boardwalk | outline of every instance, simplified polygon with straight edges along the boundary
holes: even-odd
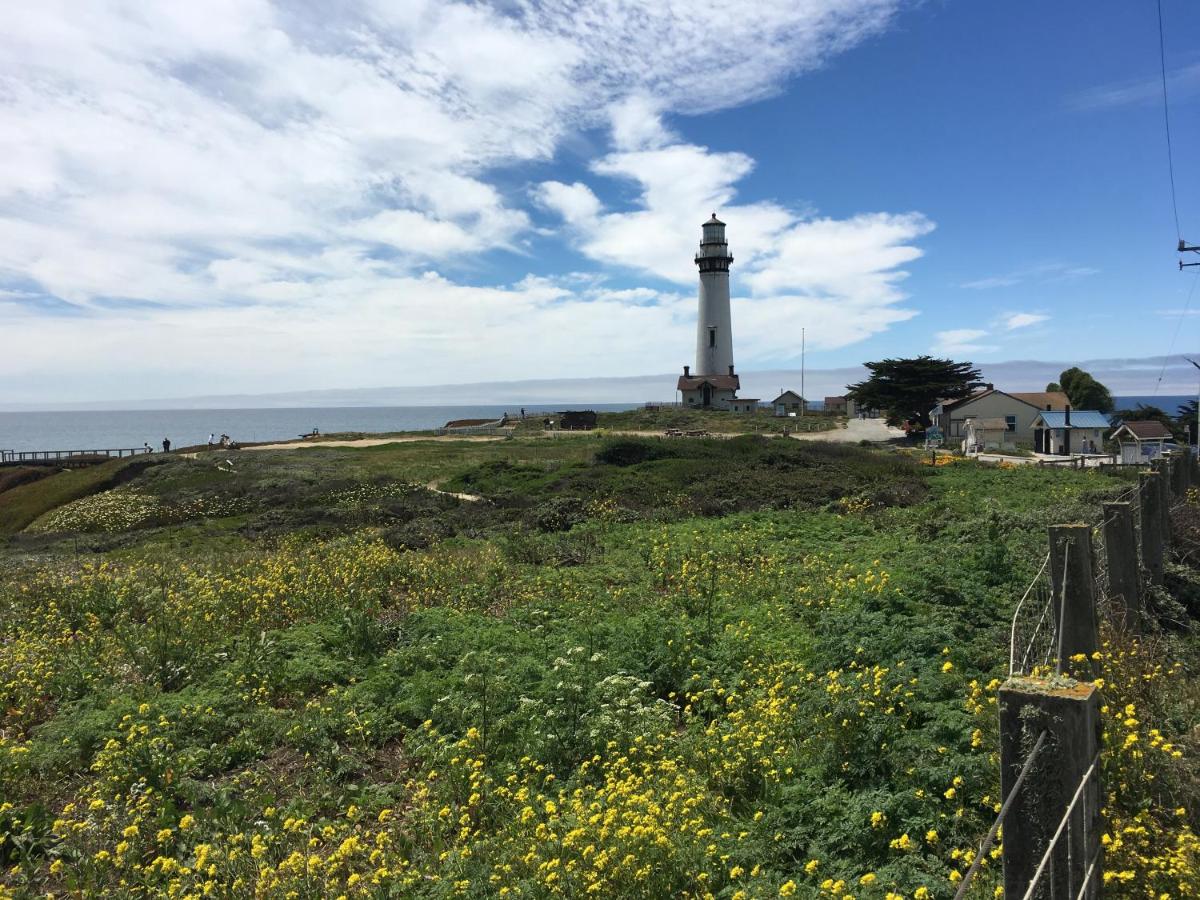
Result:
[[[152,452],[147,446],[137,448],[122,448],[28,451],[0,450],[0,466],[31,466],[50,465],[68,467],[79,467],[92,465],[112,459],[136,456]]]

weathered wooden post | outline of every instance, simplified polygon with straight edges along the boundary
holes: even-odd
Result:
[[[1185,482],[1186,474],[1185,462],[1182,453],[1177,450],[1170,453],[1170,461],[1172,477],[1172,491],[1173,497],[1177,500],[1181,500],[1184,496],[1186,492]]]
[[[1100,746],[1099,694],[1093,685],[1059,677],[1047,680],[1016,676],[999,689],[1002,795],[1007,799],[1042,731],[1047,733],[1028,776],[1008,811],[1003,824],[1003,857],[1004,897],[1023,899],[1073,799],[1075,804],[1039,878],[1034,897],[1062,900],[1100,897],[1103,868],[1100,813],[1101,799],[1099,764],[1094,766]],[[1089,886],[1084,891],[1084,881],[1090,874]]]
[[[1168,461],[1162,456],[1151,461],[1152,470],[1158,474],[1157,484],[1159,495],[1159,510],[1161,522],[1161,532],[1165,551],[1171,540],[1170,527],[1170,509],[1171,505],[1170,474]]]
[[[1110,598],[1121,612],[1123,626],[1141,630],[1142,616],[1135,531],[1131,504],[1127,502],[1107,502],[1102,505],[1104,519],[1103,534]]]
[[[1050,526],[1049,531],[1052,596],[1051,603],[1056,624],[1057,646],[1054,653],[1058,660],[1057,672],[1070,671],[1070,658],[1083,653],[1089,661],[1098,648],[1095,587],[1093,578],[1091,528],[1085,524]]]
[[[1148,473],[1144,472],[1139,474],[1139,493],[1141,556],[1142,564],[1146,571],[1148,581],[1153,584],[1163,584],[1164,540],[1162,529],[1161,495],[1157,482],[1161,477],[1158,473],[1153,471]]]
[[[1163,456],[1165,471],[1168,477],[1169,494],[1172,506],[1177,495],[1178,479],[1178,461],[1174,452],[1170,451]]]

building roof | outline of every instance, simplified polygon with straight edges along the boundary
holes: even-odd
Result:
[[[1043,427],[1054,429],[1062,429],[1066,428],[1077,429],[1107,429],[1111,426],[1108,417],[1103,413],[1093,410],[1071,410],[1069,414],[1070,418],[1070,426],[1066,424],[1067,411],[1042,411],[1035,420],[1034,424],[1043,423]]]
[[[791,390],[786,390],[771,401],[772,403],[789,402],[801,402],[803,398],[797,393]],[[788,400],[789,397],[795,400]]]
[[[1122,431],[1127,431],[1136,441],[1151,440],[1173,439],[1174,435],[1167,427],[1157,420],[1145,420],[1141,421],[1126,421],[1114,432],[1114,436]]]
[[[715,212],[713,212],[710,219],[702,224],[716,224],[724,226],[727,223],[725,223],[716,218]]]
[[[734,375],[680,376],[677,383],[677,389],[681,391],[698,390],[707,382],[713,389],[724,390],[737,390],[740,386],[740,376]]]
[[[1002,417],[989,417],[987,418],[968,418],[968,423],[973,423],[974,427],[983,430],[1007,430],[1007,421]]]
[[[976,400],[997,392],[991,388],[984,388],[984,389],[960,398],[948,399],[939,400],[937,405],[943,412],[948,411],[962,404]]]
[[[1041,410],[1064,411],[1070,401],[1065,392],[1044,392],[1008,392],[1009,396],[1030,404]]]
[[[837,402],[838,401],[846,401],[847,397],[844,395],[838,395],[836,396],[828,396],[824,397],[824,402],[828,403],[831,401]]]
[[[1048,405],[1053,411],[1064,411],[1069,402],[1067,395],[1063,392],[1008,392],[999,390],[992,387],[985,387],[984,389],[961,398],[940,400],[938,405],[941,412],[947,412],[960,406],[983,398],[993,394],[999,394],[1016,400],[1039,410],[1045,411]]]

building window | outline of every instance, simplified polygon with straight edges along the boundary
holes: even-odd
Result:
[[[709,348],[715,347],[716,333],[716,328],[709,328]]]
[[[1013,415],[1005,415],[1006,427],[1006,432],[1015,432],[1017,427],[1017,417]]]

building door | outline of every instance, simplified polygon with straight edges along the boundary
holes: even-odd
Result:
[[[1071,428],[1063,429],[1064,447],[1064,455],[1070,455],[1072,451],[1071,446]]]
[[[707,383],[705,383],[702,388],[702,404],[705,408],[711,406],[712,398],[712,391],[711,386]]]
[[[1045,443],[1045,429],[1041,428],[1036,428],[1034,431],[1034,448],[1036,452],[1041,453],[1046,452]]]

